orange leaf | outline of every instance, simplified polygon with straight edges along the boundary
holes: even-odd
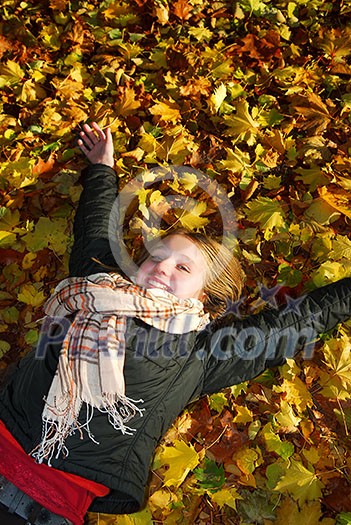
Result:
[[[44,161],[40,158],[39,157],[37,163],[33,168],[33,175],[39,176],[45,173],[47,173],[51,172],[53,167],[55,163],[55,154],[51,153],[47,161]]]
[[[187,20],[191,17],[191,12],[192,8],[189,4],[187,0],[176,0],[178,1],[173,4],[173,11],[176,17],[182,20],[182,21]]]

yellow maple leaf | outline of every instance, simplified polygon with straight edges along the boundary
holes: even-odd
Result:
[[[16,62],[11,60],[7,60],[6,64],[0,65],[0,90],[6,86],[11,85],[15,85],[21,82],[24,76],[24,72],[20,66]]]
[[[160,464],[163,465],[169,465],[169,469],[165,472],[164,479],[164,486],[173,486],[178,487],[184,480],[189,472],[199,464],[201,458],[192,445],[179,440],[175,440],[173,446],[164,446],[159,456]]]
[[[313,468],[306,468],[301,462],[291,459],[286,468],[286,472],[280,479],[273,490],[284,492],[288,492],[296,500],[301,504],[309,500],[317,500],[322,494],[321,489],[325,486],[317,477]]]
[[[28,269],[32,267],[37,257],[37,254],[29,252],[23,257],[22,262],[22,267],[24,270]]]
[[[350,275],[351,270],[349,261],[346,263],[342,263],[335,261],[327,261],[324,263],[322,263],[316,271],[312,273],[311,277],[314,284],[318,287],[334,282]]]
[[[316,447],[311,446],[310,449],[305,448],[302,452],[304,456],[311,465],[316,464],[320,460],[322,453],[317,447]]]
[[[215,113],[219,110],[227,95],[227,90],[225,84],[221,83],[214,91],[212,95],[210,96],[209,103],[210,109]]]
[[[324,355],[324,362],[331,371],[325,379],[325,386],[329,385],[335,376],[338,378],[344,388],[350,390],[351,388],[351,340],[345,334],[337,339],[332,339],[324,345],[323,351]]]
[[[247,475],[252,474],[257,467],[262,463],[262,458],[260,450],[258,448],[255,450],[252,448],[245,448],[245,447],[238,450],[233,456],[233,458],[236,462],[239,468],[243,473]]]
[[[314,135],[319,135],[326,129],[332,118],[332,116],[327,105],[323,101],[321,97],[316,93],[311,91],[304,94],[299,94],[293,97],[292,96],[291,105],[303,120],[303,121],[300,125],[302,129],[308,129],[311,133],[313,129]]]
[[[210,221],[205,217],[201,217],[201,214],[205,212],[207,208],[206,202],[198,202],[194,201],[194,205],[190,211],[184,210],[175,210],[175,214],[179,221],[183,227],[192,230],[198,230],[205,226]]]
[[[247,174],[253,177],[254,170],[251,162],[249,153],[245,151],[241,151],[236,145],[233,151],[231,148],[225,148],[227,155],[226,159],[219,161],[218,164],[221,168],[230,170],[236,172],[240,174]]]
[[[169,9],[168,5],[165,5],[160,3],[159,5],[158,3],[154,9],[154,11],[158,21],[161,25],[164,25],[168,23],[169,19]]]
[[[34,101],[38,99],[42,99],[46,97],[46,92],[42,87],[31,80],[26,80],[23,84],[21,93],[19,97],[20,100],[25,103],[30,103],[28,102]]]
[[[187,172],[182,172],[180,177],[179,178],[179,182],[183,185],[184,189],[191,192],[197,185],[199,181],[197,176],[195,173]]]
[[[209,41],[212,37],[213,33],[207,28],[202,25],[197,26],[199,27],[190,27],[188,31],[189,35],[190,35],[200,42],[203,41]]]
[[[285,228],[285,213],[279,201],[271,199],[267,197],[258,197],[246,205],[247,209],[246,214],[248,220],[254,222],[258,222],[263,230],[265,239],[269,240],[274,229],[280,231]]]
[[[17,296],[18,300],[28,305],[32,306],[37,307],[43,304],[46,299],[45,295],[42,291],[38,291],[32,284],[25,284],[21,286],[20,291]]]
[[[224,121],[228,127],[228,134],[238,139],[247,141],[248,145],[253,145],[256,141],[257,136],[259,133],[259,123],[253,119],[249,112],[249,107],[247,101],[239,101],[237,105],[236,111],[236,115],[225,116]]]
[[[35,226],[34,231],[29,232],[22,238],[30,252],[36,252],[44,248],[48,247],[53,250],[56,254],[61,255],[65,254],[67,251],[68,238],[66,233],[67,225],[67,221],[63,218],[56,218],[51,219],[47,217],[40,217]]]
[[[161,488],[151,494],[148,500],[148,505],[152,512],[158,509],[167,510],[168,507],[168,514],[172,509],[171,505],[179,500],[173,491],[172,493],[169,489],[167,490]]]
[[[329,257],[335,260],[339,260],[345,258],[351,261],[351,240],[347,237],[343,235],[336,235],[335,239],[332,240],[332,252]]]
[[[316,39],[316,45],[320,48],[327,54],[332,57],[334,62],[342,62],[344,58],[349,56],[351,53],[351,35],[347,32],[341,36],[333,29],[332,29],[325,32],[322,37]]]
[[[152,134],[148,133],[143,133],[139,141],[138,146],[138,147],[144,151],[149,154],[152,154],[152,160],[154,160],[154,156],[158,145],[157,140]]]
[[[300,410],[305,410],[306,406],[311,406],[313,403],[311,395],[308,390],[306,384],[302,382],[300,378],[296,376],[294,376],[291,381],[285,378],[281,385],[272,387],[275,392],[285,393],[284,398]]]
[[[149,212],[147,204],[147,200],[149,195],[151,191],[150,189],[146,189],[142,188],[138,190],[137,189],[136,193],[139,202],[138,207],[141,212],[146,219],[149,219]]]
[[[32,158],[24,157],[14,161],[2,162],[0,168],[0,180],[2,179],[14,188],[22,188],[34,183],[37,181],[37,177],[33,173],[33,168],[36,161]]]
[[[236,511],[236,501],[243,499],[240,495],[235,488],[224,488],[214,493],[209,493],[210,498],[221,508],[225,505],[230,507]]]
[[[115,104],[115,108],[117,113],[117,115],[126,116],[134,113],[136,109],[140,108],[140,101],[136,97],[135,90],[131,87],[119,87],[120,94],[119,98]]]
[[[165,122],[177,123],[181,118],[180,108],[176,102],[171,99],[164,101],[156,100],[156,104],[155,104],[149,108],[150,113],[161,118],[159,119]]]
[[[247,423],[252,421],[253,417],[252,413],[247,407],[239,405],[236,405],[235,408],[237,413],[233,420],[233,422],[238,423]]]
[[[177,129],[172,129],[172,135],[166,134],[162,140],[157,146],[157,154],[158,158],[167,162],[171,162],[174,164],[183,164],[186,157],[195,147],[195,146],[191,138],[188,137],[187,134],[181,131],[177,133]]]
[[[293,409],[287,401],[281,399],[281,408],[279,412],[275,414],[275,418],[279,425],[288,431],[292,432],[296,431],[297,427],[301,420],[302,419],[295,414]]]
[[[334,222],[340,217],[340,213],[335,207],[330,205],[327,201],[321,198],[315,198],[310,205],[304,212],[307,217],[313,219],[317,223],[322,225],[326,225]]]
[[[351,218],[351,200],[350,191],[345,190],[341,188],[334,188],[331,190],[329,190],[324,186],[320,188],[319,187],[318,192],[321,198],[337,211]]]

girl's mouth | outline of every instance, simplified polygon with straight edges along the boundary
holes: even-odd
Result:
[[[147,281],[147,283],[148,287],[162,289],[170,293],[172,293],[172,291],[170,287],[161,281],[156,278],[149,278]]]

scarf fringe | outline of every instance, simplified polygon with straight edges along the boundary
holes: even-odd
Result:
[[[37,463],[42,463],[45,461],[51,467],[53,458],[57,460],[62,452],[64,457],[69,456],[69,451],[65,444],[66,439],[78,431],[83,440],[83,430],[87,433],[90,440],[99,445],[90,429],[90,423],[94,414],[94,408],[87,402],[85,402],[86,410],[86,421],[82,424],[75,416],[72,423],[68,422],[68,416],[62,418],[58,421],[48,418],[43,419],[43,426],[41,440],[40,444],[30,453]],[[134,400],[125,396],[120,396],[116,399],[112,401],[111,396],[104,395],[102,405],[96,409],[108,415],[108,420],[114,429],[123,432],[121,434],[132,435],[136,429],[130,427],[125,424],[137,414],[142,417],[145,409],[137,407],[135,403],[143,403],[143,399]]]

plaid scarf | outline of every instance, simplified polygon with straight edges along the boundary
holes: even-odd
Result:
[[[116,273],[101,273],[83,277],[67,278],[59,284],[45,306],[46,319],[56,321],[71,314],[75,315],[62,344],[57,370],[46,399],[42,415],[43,423],[42,443],[31,453],[40,464],[45,458],[49,465],[54,453],[56,458],[63,452],[67,456],[68,450],[65,444],[67,437],[78,430],[81,434],[84,429],[90,438],[97,443],[89,428],[89,424],[93,416],[94,408],[107,414],[108,420],[115,429],[129,435],[135,430],[125,425],[137,414],[142,415],[144,410],[135,405],[144,401],[130,399],[125,394],[124,372],[126,321],[128,317],[135,317],[156,328],[167,333],[178,334],[204,329],[209,320],[208,315],[204,313],[202,303],[196,299],[180,299],[162,289],[145,289],[133,284]],[[83,422],[78,419],[82,403],[86,404],[86,420]]]

